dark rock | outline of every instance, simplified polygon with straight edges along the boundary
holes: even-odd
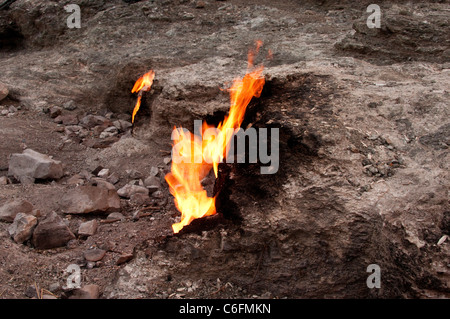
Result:
[[[120,210],[120,199],[116,191],[100,187],[92,186],[80,186],[65,194],[61,202],[61,207],[65,213],[72,214],[81,214],[99,212],[110,212]]]
[[[50,212],[44,219],[40,220],[33,233],[32,239],[32,243],[36,249],[48,249],[60,247],[66,245],[68,241],[75,238],[74,234],[70,230],[60,216],[54,212]]]
[[[104,169],[104,167],[100,165],[101,166],[97,166],[92,172],[93,175],[97,176],[100,171]]]
[[[55,118],[61,115],[62,109],[60,107],[56,106],[55,106],[51,108],[50,107],[49,114],[51,118]]]
[[[445,124],[440,127],[434,132],[423,136],[419,138],[419,142],[424,145],[430,146],[436,150],[443,149],[448,149],[448,148],[450,144],[450,124]]]
[[[31,285],[25,289],[24,295],[29,298],[36,298],[38,297],[36,287],[37,286]]]

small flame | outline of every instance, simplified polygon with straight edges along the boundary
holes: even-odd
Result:
[[[155,76],[155,72],[152,70],[150,70],[136,81],[130,93],[134,93],[138,92],[138,98],[132,114],[132,123],[134,123],[135,116],[139,109],[141,104],[142,93],[150,90]]]
[[[171,171],[165,178],[175,199],[175,205],[181,213],[181,221],[172,225],[173,233],[178,233],[183,227],[191,223],[194,219],[216,214],[215,197],[209,197],[200,183],[213,168],[216,179],[218,175],[218,166],[225,158],[235,129],[239,128],[243,120],[247,106],[253,97],[260,97],[265,81],[262,75],[263,66],[253,67],[254,58],[263,42],[257,40],[255,49],[249,51],[247,72],[243,78],[236,79],[229,90],[231,103],[229,113],[217,127],[214,135],[208,137],[204,134],[206,130],[214,127],[204,123],[202,127],[202,137],[190,133],[182,128],[174,129],[172,138],[175,142],[171,153],[180,155],[180,160],[172,160]]]

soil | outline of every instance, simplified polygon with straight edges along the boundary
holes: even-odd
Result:
[[[0,176],[7,176],[9,156],[28,147],[63,162],[65,174],[60,180],[0,185],[0,205],[14,198],[27,199],[44,215],[55,210],[76,235],[79,223],[93,219],[100,221],[96,234],[86,237],[78,236],[64,247],[37,251],[30,242],[16,244],[8,233],[9,223],[0,222],[0,298],[33,298],[41,288],[60,298],[69,298],[73,292],[66,288],[69,264],[81,266],[81,285],[98,284],[101,298],[449,298],[450,294],[450,240],[439,241],[450,233],[449,176],[449,44],[448,3],[444,1],[411,2],[381,1],[381,29],[365,28],[367,2],[329,1],[166,1],[32,1],[18,0],[0,12],[0,81],[9,88],[9,96],[0,102],[0,111],[10,110],[0,117]],[[261,164],[221,164],[218,214],[193,223],[179,234],[173,234],[170,225],[180,219],[164,179],[171,166],[163,161],[171,153],[171,131],[175,125],[191,129],[196,118],[218,123],[230,106],[225,87],[246,71],[247,52],[258,38],[264,43],[256,63],[264,63],[266,83],[261,97],[251,102],[242,127],[279,128],[280,164],[276,175],[260,175]],[[67,181],[75,175],[96,170],[101,165],[120,177],[116,190],[134,179],[128,170],[137,170],[146,178],[154,166],[159,168],[162,196],[152,200],[153,209],[121,198],[123,220],[107,223],[105,214],[66,215],[59,206],[60,197],[75,187]],[[63,115],[99,114],[115,119],[130,119],[136,96],[130,92],[135,80],[150,68],[157,72],[152,90],[145,94],[132,133],[122,133],[111,143],[92,144],[84,138],[69,135],[49,115],[49,108],[73,101],[75,110],[62,109]],[[68,29],[64,4],[77,3],[81,9],[81,29]],[[370,263],[381,267],[381,288],[369,289],[366,284]],[[99,262],[87,262],[82,253],[97,247],[107,252]],[[118,258],[129,253],[132,259],[118,265]],[[145,216],[133,218],[137,210]],[[273,59],[265,59],[270,49]]]

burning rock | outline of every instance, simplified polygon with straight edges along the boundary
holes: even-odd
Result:
[[[27,214],[31,213],[33,209],[33,205],[29,202],[25,200],[13,200],[15,201],[10,201],[5,204],[1,207],[0,208],[0,221],[11,222],[13,222],[15,218],[18,213],[23,213]]]
[[[65,213],[72,214],[81,214],[97,212],[110,212],[120,210],[120,200],[116,191],[100,187],[92,186],[80,186],[65,195],[61,201],[61,207]]]
[[[63,170],[62,163],[53,159],[46,155],[42,154],[30,149],[25,149],[22,154],[15,153],[11,155],[9,166],[8,175],[13,176],[21,181],[29,177],[34,183],[34,179],[60,179],[63,175]]]
[[[30,238],[37,223],[37,217],[23,213],[18,213],[10,227],[8,229],[9,234],[13,238],[15,242],[20,243],[24,242]]]
[[[53,212],[46,216],[43,220],[40,220],[33,233],[32,239],[32,243],[36,249],[49,249],[59,247],[66,245],[68,241],[75,238],[75,235],[72,233],[63,220],[57,213]]]

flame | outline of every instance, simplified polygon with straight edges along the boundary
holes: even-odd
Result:
[[[130,93],[134,93],[138,92],[138,98],[132,114],[132,123],[134,123],[134,120],[135,116],[139,109],[141,104],[142,93],[150,90],[155,76],[155,72],[152,70],[150,70],[137,80],[134,85]]]
[[[202,187],[201,182],[213,168],[216,179],[218,175],[218,166],[226,157],[230,145],[230,141],[234,134],[234,130],[241,126],[247,106],[253,97],[259,97],[265,82],[263,75],[262,77],[263,66],[253,67],[254,58],[263,42],[257,40],[255,49],[249,51],[247,72],[243,78],[235,79],[229,91],[231,103],[229,113],[219,125],[215,128],[203,122],[201,137],[181,128],[174,128],[172,138],[174,142],[171,155],[179,154],[179,161],[172,158],[171,171],[165,177],[175,201],[175,205],[181,213],[181,221],[172,225],[173,232],[177,233],[194,219],[216,214],[215,197],[208,197],[206,190]],[[209,136],[204,135],[207,129],[215,129],[216,134]]]

